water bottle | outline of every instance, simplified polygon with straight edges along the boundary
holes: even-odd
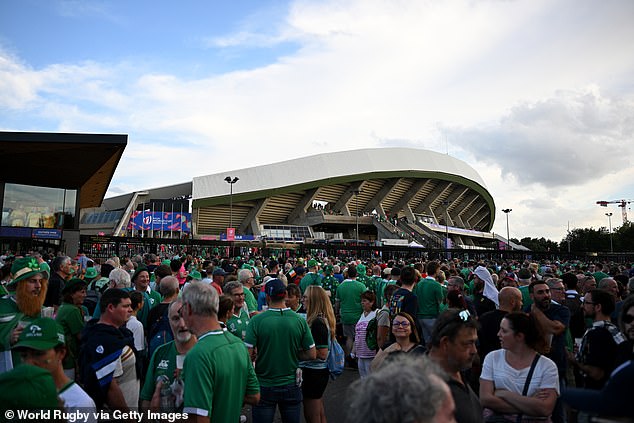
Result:
[[[175,407],[174,398],[170,386],[170,379],[166,375],[162,375],[157,378],[157,384],[159,381],[163,383],[162,384],[160,392],[160,408],[162,412],[166,412],[173,411]]]

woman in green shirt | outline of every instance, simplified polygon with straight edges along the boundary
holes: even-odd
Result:
[[[66,283],[62,291],[63,298],[63,302],[57,312],[56,321],[61,325],[64,330],[67,353],[63,361],[64,372],[71,380],[75,380],[75,378],[79,348],[80,334],[84,327],[87,314],[87,310],[82,305],[86,295],[86,282],[78,278],[73,278]]]

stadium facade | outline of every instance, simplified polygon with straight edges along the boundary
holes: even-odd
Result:
[[[82,234],[164,238],[185,237],[202,240],[268,241],[310,243],[353,240],[359,243],[390,243],[435,248],[499,248],[506,240],[490,232],[496,215],[495,203],[484,182],[476,170],[463,161],[431,151],[409,148],[374,148],[323,154],[193,178],[191,182],[131,193],[121,196],[105,199],[101,208],[84,210],[80,226]]]

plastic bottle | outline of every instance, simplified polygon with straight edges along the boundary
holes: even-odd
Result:
[[[162,382],[160,393],[160,408],[162,412],[166,412],[173,411],[175,406],[174,401],[174,397],[171,390],[169,377],[162,375],[157,378],[157,383]]]

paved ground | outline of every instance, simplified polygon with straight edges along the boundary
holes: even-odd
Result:
[[[358,370],[346,368],[343,374],[334,381],[330,381],[327,387],[324,395],[325,409],[328,423],[346,423],[346,418],[345,413],[347,409],[345,399],[349,385],[359,378]],[[250,407],[245,407],[244,411],[247,416],[249,422],[251,422],[251,416]],[[275,423],[282,422],[277,411],[276,416]],[[305,421],[302,414],[302,422],[305,423]]]

